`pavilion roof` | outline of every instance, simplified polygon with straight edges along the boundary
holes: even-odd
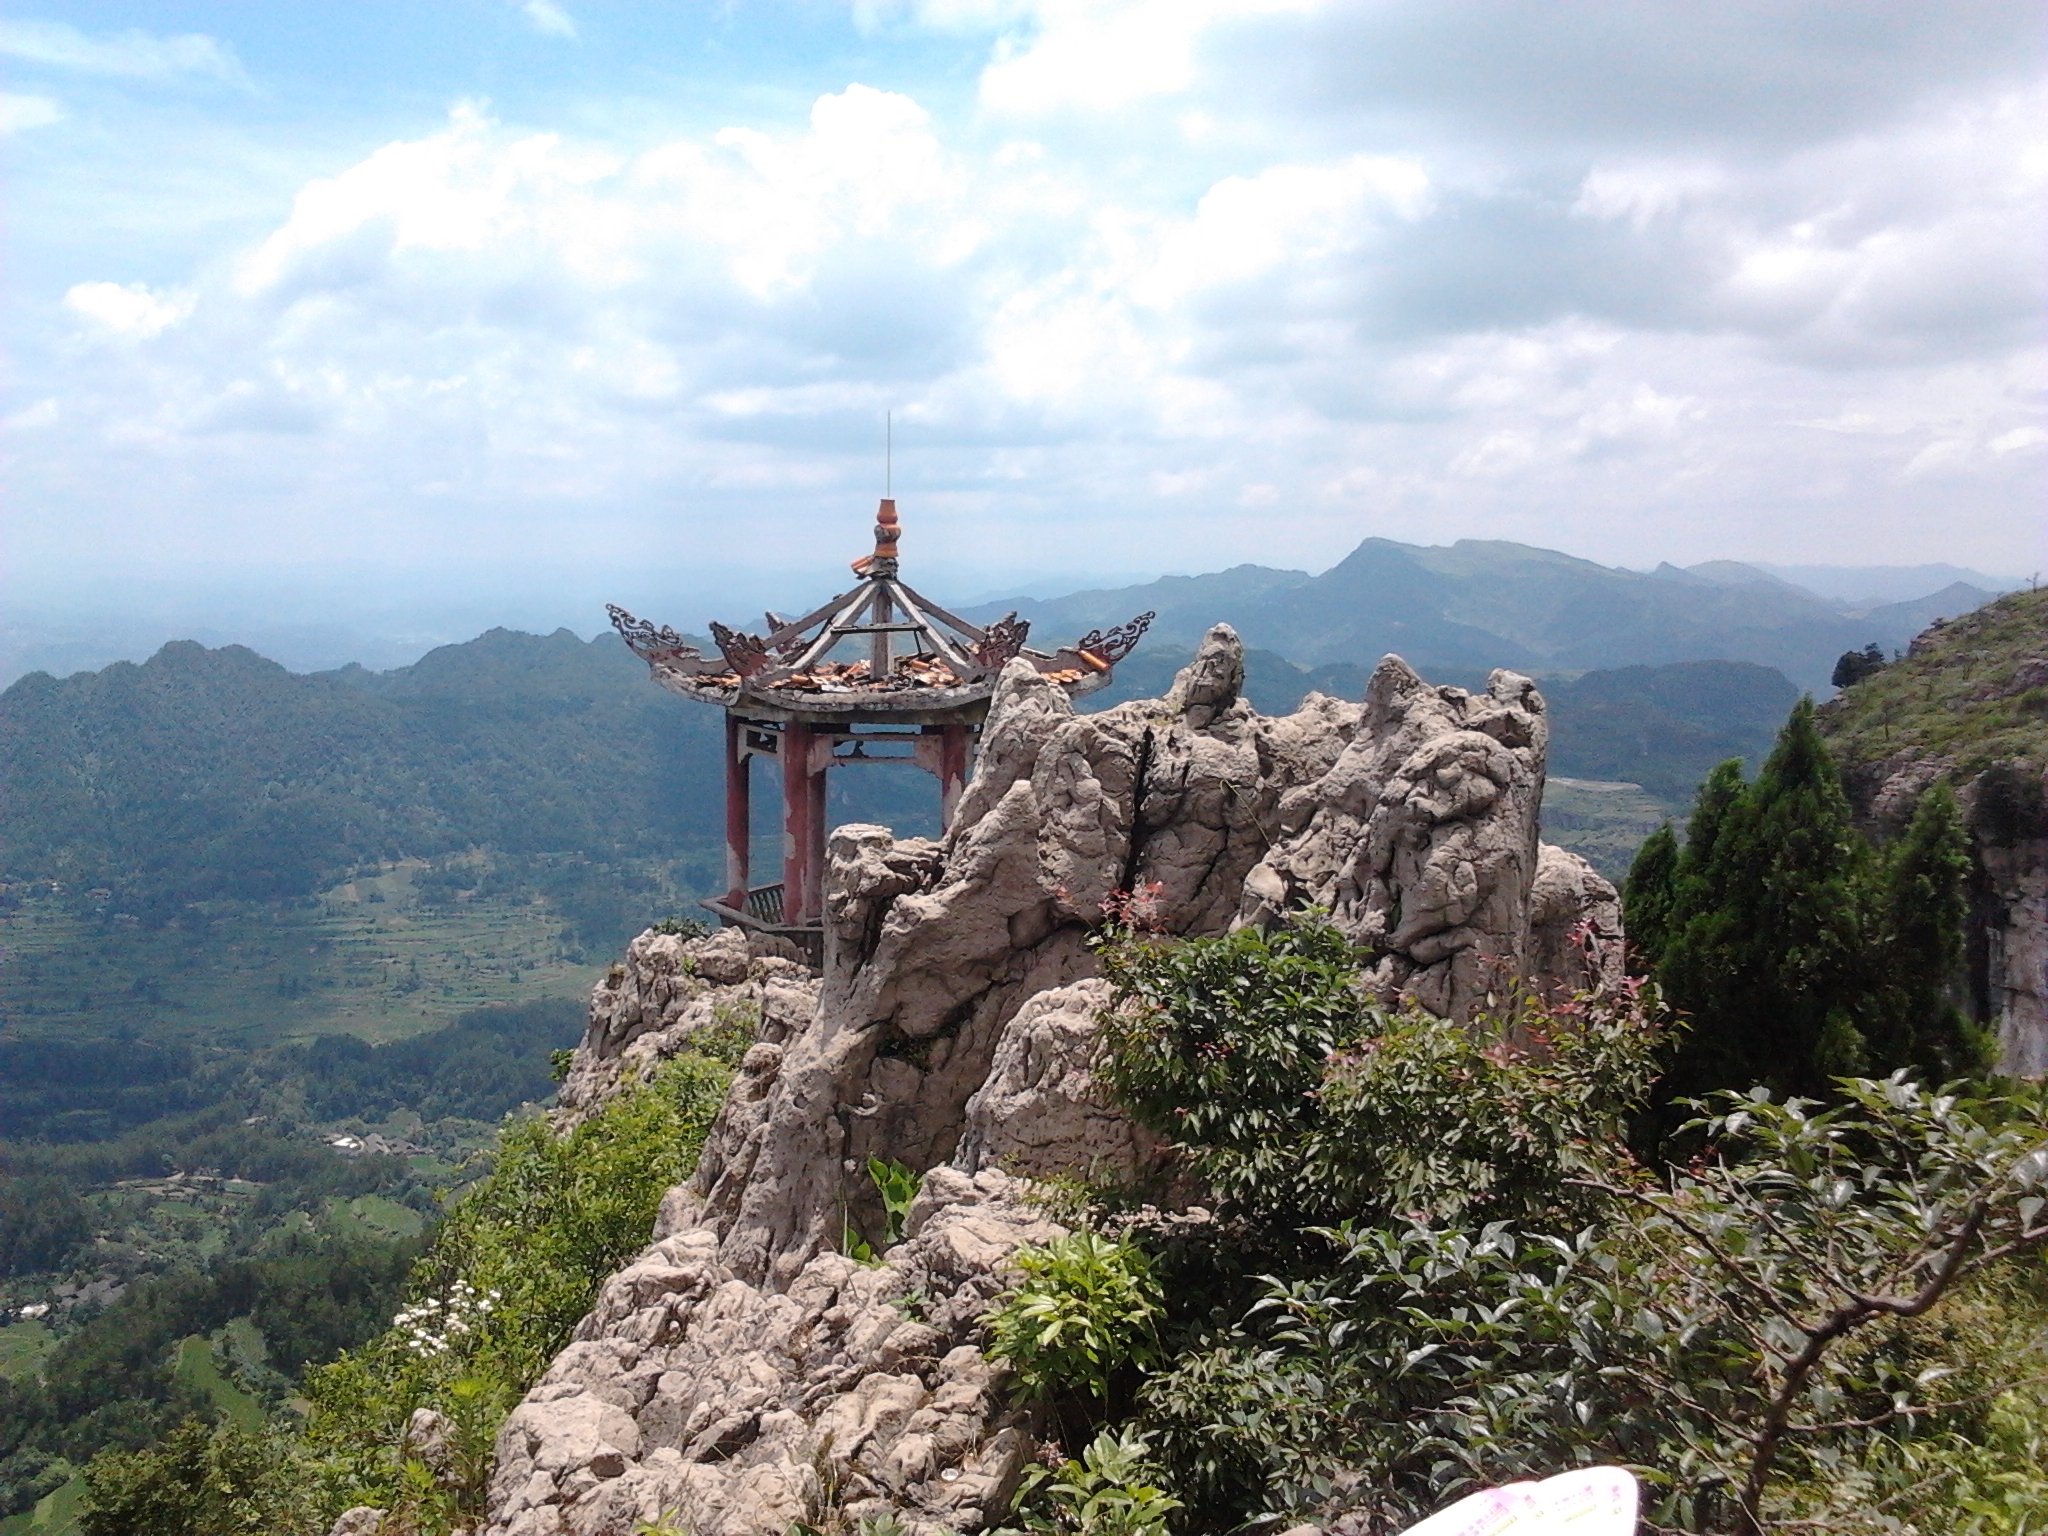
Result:
[[[1047,652],[1026,645],[1030,624],[1013,612],[983,627],[953,614],[901,580],[898,568],[899,523],[893,500],[884,499],[877,516],[875,552],[852,562],[858,584],[796,620],[768,613],[763,634],[744,632],[715,621],[709,626],[718,654],[709,657],[671,628],[656,626],[615,605],[607,605],[614,627],[664,686],[693,699],[729,705],[748,699],[800,712],[852,714],[868,710],[949,709],[986,700],[1005,664],[1020,657],[1074,695],[1092,692],[1108,683],[1113,667],[1136,647],[1155,615],[1148,612],[1112,629],[1091,631],[1073,644]],[[834,653],[852,644],[866,649],[861,658],[835,661]]]

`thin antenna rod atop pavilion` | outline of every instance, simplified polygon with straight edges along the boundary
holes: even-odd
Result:
[[[885,497],[893,498],[893,411],[885,411]]]

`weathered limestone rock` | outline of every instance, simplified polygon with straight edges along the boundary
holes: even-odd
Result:
[[[1375,981],[1456,1020],[1514,981],[1567,989],[1619,963],[1615,892],[1583,863],[1536,843],[1546,737],[1542,701],[1526,678],[1498,672],[1483,695],[1430,687],[1389,657],[1360,704],[1312,695],[1288,718],[1262,718],[1242,699],[1243,647],[1219,625],[1165,696],[1083,716],[1027,664],[1013,663],[999,683],[972,778],[945,841],[897,840],[883,827],[841,826],[829,841],[822,978],[727,933],[694,942],[645,934],[594,997],[591,1028],[562,1094],[567,1114],[587,1113],[630,1074],[751,1007],[760,1026],[690,1183],[664,1202],[653,1248],[611,1281],[572,1345],[505,1426],[488,1536],[620,1536],[664,1516],[703,1536],[770,1536],[833,1505],[850,1516],[894,1510],[917,1532],[972,1531],[1000,1509],[1028,1443],[974,1345],[1015,1247],[1059,1232],[1020,1198],[1014,1177],[1075,1173],[1143,1180],[1161,1167],[1160,1148],[1112,1105],[1089,1072],[1096,1010],[1108,994],[1086,940],[1111,910],[1175,935],[1214,935],[1316,904],[1378,957]],[[848,1226],[879,1248],[885,1219],[866,1166],[872,1156],[927,1170],[905,1240],[868,1269],[836,1253]]]
[[[357,1506],[344,1512],[330,1529],[329,1536],[379,1536],[387,1510],[368,1506]]]
[[[1386,995],[1406,994],[1440,1015],[1461,1020],[1523,976],[1547,739],[1544,703],[1529,679],[1496,670],[1484,695],[1428,686],[1398,657],[1387,657],[1370,680],[1362,721],[1335,765],[1309,791],[1294,816],[1310,811],[1300,832],[1283,838],[1246,881],[1243,916],[1261,922],[1306,904],[1319,905],[1356,943],[1383,953],[1372,978]]]
[[[1030,1447],[994,1370],[971,1342],[986,1305],[1004,1287],[1006,1262],[1020,1243],[1049,1241],[1062,1231],[1020,1201],[1007,1175],[937,1170],[911,1213],[907,1238],[872,1268],[828,1251],[811,1257],[779,1293],[749,1283],[720,1260],[715,1233],[703,1226],[664,1239],[611,1280],[573,1342],[500,1431],[488,1529],[499,1536],[624,1536],[642,1523],[666,1519],[699,1536],[783,1536],[792,1523],[893,1511],[918,1535],[975,1530],[1003,1507]]]
[[[2048,821],[1987,803],[1995,797],[2030,801],[2033,808],[2048,802],[2048,771],[2022,778],[1981,773],[1960,779],[1957,763],[1949,757],[1906,751],[1889,758],[1857,766],[1844,777],[1860,823],[1886,838],[1899,836],[1910,822],[1922,794],[1940,779],[1956,782],[1959,803],[1971,832],[1975,864],[1966,952],[1970,1011],[1997,1031],[2000,1072],[2019,1077],[2048,1077]]]
[[[1973,979],[1983,992],[1979,1013],[1996,1020],[2001,1071],[2018,1077],[2048,1078],[2048,838],[2034,837],[2006,843],[1980,842],[1979,855],[1984,878],[1976,929],[1982,935],[1983,951]]]
[[[1615,889],[1579,855],[1547,844],[1540,846],[1536,876],[1529,895],[1529,935],[1524,960],[1528,976],[1548,1001],[1560,1001],[1582,991],[1619,983],[1626,975],[1621,906]]]
[[[807,1027],[816,1008],[818,982],[787,941],[725,929],[693,939],[649,930],[632,941],[623,960],[593,989],[588,1029],[557,1096],[561,1123],[573,1124],[595,1110],[626,1082],[644,1080],[661,1061],[681,1050],[692,1035],[717,1028],[744,1029],[763,1042],[778,1043]]]
[[[1312,696],[1293,717],[1263,719],[1239,697],[1243,648],[1228,627],[1217,626],[1165,700],[1128,703],[1092,716],[1075,716],[1065,695],[1021,662],[1004,672],[983,737],[982,758],[945,842],[896,841],[882,827],[842,826],[830,838],[826,887],[826,971],[815,1024],[785,1047],[774,1086],[720,1131],[693,1184],[736,1272],[781,1286],[850,1219],[872,1235],[881,1213],[864,1165],[875,1155],[928,1169],[954,1156],[969,1099],[986,1081],[1004,1028],[1030,998],[1093,975],[1095,963],[1084,942],[1117,892],[1139,892],[1167,929],[1185,934],[1222,933],[1235,918],[1246,875],[1269,851],[1289,794],[1308,790],[1333,769],[1357,729],[1365,707]]]
[[[1004,1031],[984,1083],[969,1100],[953,1166],[970,1173],[992,1168],[1029,1178],[1074,1175],[1127,1185],[1143,1185],[1164,1170],[1165,1148],[1111,1101],[1089,1070],[1097,1035],[1096,1012],[1110,1000],[1109,985],[1098,977],[1039,994],[1026,1002]]]

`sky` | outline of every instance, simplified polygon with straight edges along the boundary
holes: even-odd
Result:
[[[2005,575],[2048,567],[2044,181],[2048,181],[2048,10],[2033,0],[1713,0],[789,0],[433,0],[17,0],[0,23],[0,283],[5,283],[0,575],[9,607],[94,622],[145,610],[420,629],[485,621],[599,626],[608,596],[683,625],[799,604],[843,585],[887,476],[903,510],[906,575],[945,601],[1260,564],[1322,570],[1364,539],[1510,539],[1634,568],[1726,558],[1802,564],[1954,562]]]

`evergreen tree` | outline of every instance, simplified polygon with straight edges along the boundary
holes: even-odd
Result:
[[[1838,659],[1831,676],[1831,684],[1838,689],[1849,687],[1882,670],[1888,663],[1881,648],[1873,641],[1861,651],[1847,651]]]
[[[1910,1065],[1931,1081],[1945,1081],[1986,1066],[1990,1042],[1956,1002],[1952,984],[1961,967],[1966,908],[1965,883],[1970,866],[1967,838],[1954,794],[1947,782],[1937,782],[1922,795],[1906,832],[1888,852],[1880,870],[1878,910],[1884,990],[1877,1025],[1883,1036],[1872,1040],[1890,1065]]]
[[[1642,843],[1632,863],[1622,891],[1628,942],[1636,970],[1654,972],[1666,948],[1672,924],[1672,909],[1677,897],[1677,882],[1681,853],[1671,825],[1667,822]]]
[[[1839,773],[1816,728],[1811,700],[1800,701],[1754,784],[1743,786],[1738,763],[1722,764],[1703,786],[1665,916],[1659,916],[1647,877],[1642,894],[1651,931],[1664,930],[1656,973],[1669,1003],[1692,1019],[1664,1087],[1674,1097],[1763,1083],[1779,1091],[1824,1096],[1834,1075],[1863,1070],[1870,1055],[1856,1021],[1871,1011],[1869,847],[1854,830]]]
[[[1719,1089],[1766,1085],[1778,1091],[1828,1098],[1835,1076],[1909,1069],[1935,1083],[1983,1069],[1989,1042],[1956,1003],[1953,984],[1961,965],[1969,856],[1965,830],[1951,789],[1939,784],[1924,794],[1906,833],[1881,855],[1854,829],[1839,772],[1816,727],[1811,700],[1801,700],[1754,783],[1744,784],[1738,762],[1723,763],[1702,786],[1682,851],[1667,826],[1644,843],[1625,883],[1624,904],[1635,960],[1659,982],[1666,1002],[1689,1020],[1659,1092],[1665,1103]]]

